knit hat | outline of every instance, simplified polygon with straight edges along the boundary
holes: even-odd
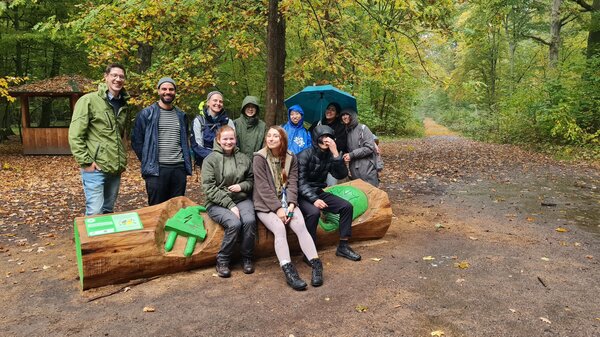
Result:
[[[176,90],[176,84],[174,80],[172,78],[168,77],[163,77],[158,81],[157,88],[160,88],[162,84],[167,83],[171,83],[175,88]]]
[[[208,93],[207,98],[207,103],[213,95],[218,94],[222,96],[223,98],[223,94],[219,91],[212,91]]]

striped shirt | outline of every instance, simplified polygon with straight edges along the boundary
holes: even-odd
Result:
[[[180,126],[179,120],[175,111],[176,110],[165,110],[161,108],[160,111],[158,129],[158,156],[160,164],[166,164],[170,165],[184,163],[181,143]]]

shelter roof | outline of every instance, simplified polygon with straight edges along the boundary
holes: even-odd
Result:
[[[57,95],[77,93],[87,93],[96,90],[97,86],[95,85],[93,80],[80,75],[63,75],[32,82],[18,86],[11,87],[8,89],[10,96],[27,95],[38,95],[42,96],[49,95]]]

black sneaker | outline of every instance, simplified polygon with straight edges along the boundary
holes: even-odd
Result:
[[[231,276],[231,272],[229,268],[229,264],[226,262],[217,262],[216,266],[216,270],[219,277],[225,278],[229,278]]]
[[[243,258],[242,260],[242,264],[243,272],[246,274],[250,274],[254,273],[255,270],[254,265],[252,260],[247,258]]]
[[[344,245],[342,246],[338,246],[337,250],[336,251],[336,256],[338,256],[346,258],[353,261],[357,261],[361,260],[361,256],[357,253],[353,251],[351,247],[348,245]]]

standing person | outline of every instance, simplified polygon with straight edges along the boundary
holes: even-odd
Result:
[[[299,207],[304,215],[306,226],[316,245],[316,235],[318,222],[321,210],[340,215],[339,221],[340,239],[335,255],[359,262],[361,256],[352,250],[348,243],[351,233],[353,206],[348,201],[322,190],[327,186],[326,182],[327,174],[331,174],[335,179],[342,179],[348,176],[348,171],[333,139],[335,133],[329,126],[319,125],[313,131],[313,146],[298,155],[299,167]]]
[[[341,113],[341,119],[346,128],[347,136],[347,147],[348,153],[343,154],[343,159],[349,166],[351,179],[361,179],[376,187],[380,184],[376,164],[376,146],[373,134],[367,126],[358,122],[357,112],[351,109],[344,109]]]
[[[141,163],[141,172],[146,184],[149,205],[154,205],[168,200],[173,197],[185,195],[186,185],[186,176],[193,174],[188,141],[188,125],[186,115],[173,104],[176,97],[176,83],[171,77],[163,77],[158,82],[157,86],[159,101],[147,107],[139,112],[136,118],[131,140],[131,145]]]
[[[253,167],[255,186],[253,193],[253,201],[259,219],[275,236],[274,244],[277,257],[285,275],[288,285],[297,290],[304,290],[307,285],[300,277],[291,261],[286,232],[286,224],[296,233],[301,249],[312,267],[311,284],[316,287],[323,285],[323,267],[316,250],[315,245],[306,227],[302,213],[297,207],[298,203],[298,165],[296,156],[288,149],[287,136],[283,128],[276,126],[271,126],[268,131],[265,138],[266,147],[255,153],[253,160]]]
[[[227,124],[235,130],[235,126],[232,120],[229,119],[223,107],[223,96],[221,92],[217,91],[208,92],[206,103],[203,107],[199,115],[194,119],[192,128],[191,141],[192,149],[195,155],[196,163],[201,166],[204,159],[212,152],[215,136],[218,129]]]
[[[68,135],[71,151],[76,161],[80,165],[82,182],[86,200],[86,215],[112,213],[119,192],[121,173],[126,169],[127,161],[127,153],[122,139],[123,129],[126,118],[127,101],[130,97],[123,88],[126,78],[126,72],[123,66],[119,64],[111,64],[106,67],[104,74],[104,83],[99,84],[97,92],[88,93],[80,98],[76,103]]]
[[[234,246],[238,239],[238,235],[241,235],[241,250],[243,273],[250,274],[254,272],[253,258],[256,230],[256,224],[254,208],[251,198],[253,186],[253,173],[249,157],[241,153],[236,146],[236,138],[234,129],[229,126],[223,126],[216,133],[216,142],[214,150],[204,161],[202,167],[202,186],[206,196],[207,210],[209,217],[223,227],[225,232],[221,247],[217,255],[217,262],[216,269],[219,277],[227,278],[231,276],[230,267],[230,262]]]
[[[327,105],[323,118],[314,126],[325,125],[331,127],[334,131],[334,136],[333,138],[336,144],[338,151],[342,154],[347,153],[347,137],[345,127],[340,118],[341,107],[337,102],[332,102]],[[326,182],[328,186],[332,186],[337,184],[339,180],[335,179],[330,173],[327,177]],[[314,128],[310,127],[314,130]]]
[[[300,105],[294,105],[288,109],[288,122],[281,127],[286,131],[288,140],[288,149],[297,155],[299,153],[303,150],[310,147],[312,141],[310,132],[305,129],[303,124],[304,120],[304,112]]]
[[[263,147],[263,143],[266,130],[266,126],[265,122],[259,119],[259,108],[258,99],[254,96],[246,96],[242,103],[241,113],[240,117],[234,120],[235,129],[237,136],[237,143],[241,152],[247,155],[251,158],[255,152],[259,150]]]

